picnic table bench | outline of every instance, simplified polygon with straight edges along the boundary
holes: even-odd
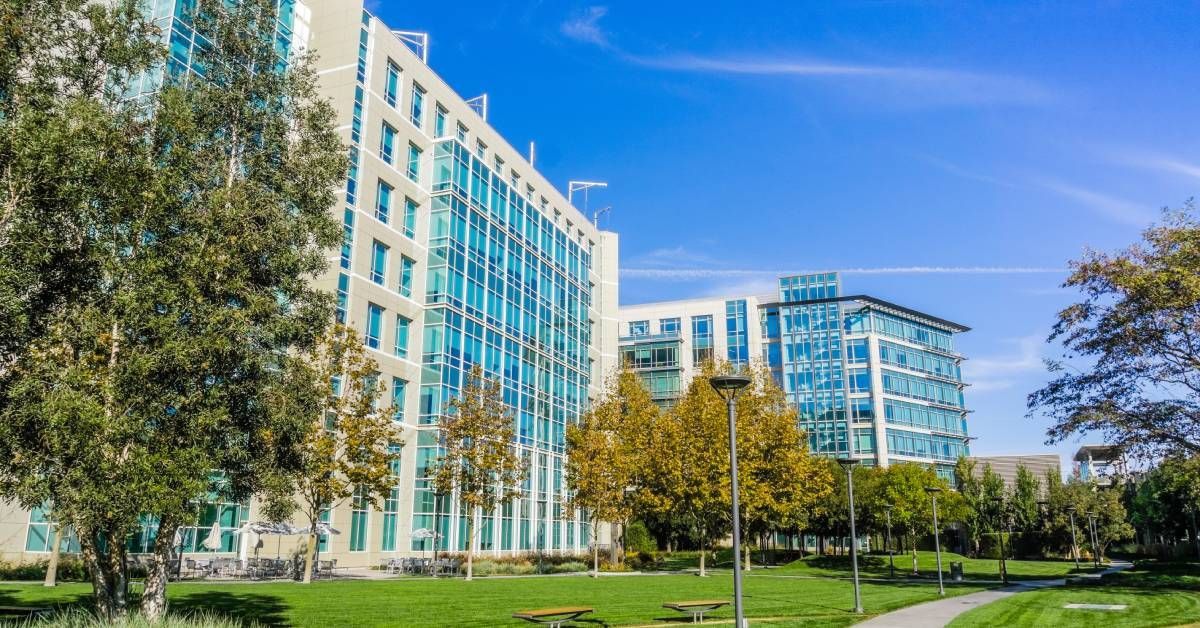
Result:
[[[518,611],[511,616],[515,618],[520,619],[533,623],[545,625],[551,628],[559,628],[565,623],[572,621],[585,614],[594,612],[594,608],[584,607],[560,607],[543,609]]]
[[[669,602],[663,604],[663,607],[691,615],[692,623],[703,623],[704,614],[730,604],[728,601],[720,600],[695,600],[691,601]]]
[[[7,617],[19,617],[33,619],[49,614],[52,610],[49,608],[10,606],[0,606],[0,618]]]

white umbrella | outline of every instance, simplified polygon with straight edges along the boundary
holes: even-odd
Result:
[[[427,528],[421,528],[414,530],[410,533],[410,537],[416,539],[425,539],[436,538],[437,535],[431,530]]]
[[[221,529],[219,521],[214,521],[210,530],[209,534],[202,543],[203,547],[212,551],[219,551],[223,546],[221,537],[222,535]]]
[[[318,522],[316,526],[316,533],[319,535],[326,535],[330,534],[341,535],[340,531],[332,527],[327,522]],[[294,534],[311,534],[312,529],[309,525],[296,530]]]

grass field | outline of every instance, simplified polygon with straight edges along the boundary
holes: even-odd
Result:
[[[1026,592],[981,607],[961,616],[950,625],[954,628],[970,628],[988,626],[1029,626],[1086,627],[1101,625],[1126,628],[1161,627],[1200,624],[1200,565],[1144,563],[1127,572],[1105,575],[1099,582],[1075,584],[1064,587]],[[1068,604],[1092,604],[1127,605],[1127,609],[1119,611],[1086,610],[1063,608]]]
[[[663,625],[684,620],[678,613],[660,607],[664,602],[694,599],[731,599],[732,580],[727,571],[704,579],[692,575],[581,577],[488,578],[468,582],[458,579],[367,580],[322,582],[307,586],[291,583],[236,584],[184,583],[171,585],[170,596],[173,611],[211,610],[265,625],[324,626],[464,626],[529,625],[509,617],[522,609],[575,605],[591,606],[597,611],[589,617],[591,623],[613,625]],[[747,617],[758,618],[756,625],[846,626],[863,618],[852,614],[852,587],[842,580],[748,577],[745,582]],[[50,589],[32,585],[0,585],[0,606],[38,606],[87,604],[88,585],[72,584]],[[899,583],[863,584],[863,603],[870,616],[936,598],[936,585]],[[954,595],[981,590],[979,586],[948,587],[947,594]],[[731,609],[709,615],[715,619],[732,618]]]
[[[1083,562],[1079,571],[1075,570],[1073,561],[1039,561],[1009,560],[1007,566],[1010,580],[1052,579],[1094,571],[1087,562]],[[851,574],[850,558],[841,556],[811,556],[770,571],[774,573],[793,573],[797,575],[829,576],[842,577]],[[954,553],[942,552],[943,569],[948,577],[951,561],[963,562],[964,578],[972,580],[999,580],[999,561],[992,559],[973,559]],[[859,557],[860,576],[875,578],[887,578],[890,574],[887,555],[865,555]],[[922,576],[936,578],[936,557],[935,552],[918,552],[918,567]],[[895,558],[896,574],[898,578],[904,578],[911,573],[912,565],[911,554],[897,554]]]

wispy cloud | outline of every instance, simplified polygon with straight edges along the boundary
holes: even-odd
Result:
[[[1144,205],[1118,198],[1053,179],[1037,179],[1039,186],[1066,198],[1073,200],[1115,221],[1134,226],[1144,227],[1150,224],[1154,219],[1154,214]]]
[[[578,41],[592,44],[606,48],[610,46],[608,34],[601,28],[599,22],[607,13],[607,6],[591,6],[560,24],[560,32],[568,38]]]
[[[814,57],[801,54],[732,53],[703,54],[685,53],[641,54],[623,49],[613,44],[609,33],[600,24],[608,12],[605,6],[591,6],[561,23],[559,29],[563,35],[573,40],[601,47],[627,63],[663,71],[731,76],[789,77],[851,81],[872,85],[872,98],[882,99],[889,90],[903,97],[892,101],[913,105],[934,103],[951,104],[1003,104],[1040,105],[1056,100],[1059,95],[1036,82],[1024,78],[993,73],[907,64],[865,63]]]
[[[1188,161],[1172,156],[1162,154],[1137,151],[1109,151],[1111,158],[1115,162],[1140,168],[1159,171],[1171,174],[1181,175],[1191,178],[1200,179],[1200,164]]]
[[[1009,339],[1005,343],[1016,345],[1016,350],[998,356],[970,359],[964,362],[962,367],[964,380],[971,385],[969,392],[984,392],[1005,390],[1013,387],[1020,376],[1039,371],[1044,367],[1040,347],[1044,334],[1035,334]]]
[[[901,266],[897,267],[856,267],[840,269],[824,269],[818,270],[752,269],[686,268],[663,268],[627,267],[619,269],[622,278],[685,281],[693,281],[724,278],[751,278],[763,276],[778,276],[824,272],[837,272],[848,275],[888,275],[951,274],[993,274],[997,275],[1020,274],[1067,273],[1066,268],[1035,267],[1000,267],[978,266],[957,267],[939,266]]]
[[[981,182],[1008,188],[1020,188],[1020,184],[969,169],[947,160],[934,156],[916,152],[915,157],[943,171],[960,178]]]
[[[710,268],[718,264],[718,260],[706,254],[694,251],[682,245],[659,248],[636,256],[626,262],[632,266],[648,269],[695,269]]]

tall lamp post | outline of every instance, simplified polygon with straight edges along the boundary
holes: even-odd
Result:
[[[941,555],[940,554],[940,539],[937,508],[937,496],[943,490],[939,487],[926,487],[925,490],[932,498],[933,519],[933,530],[935,541],[935,549],[938,577],[939,593],[940,597],[945,595],[943,580]]]
[[[1072,549],[1072,554],[1076,570],[1079,571],[1079,553],[1076,535],[1076,526],[1074,516],[1077,510],[1075,506],[1069,506],[1067,509],[1069,516],[1071,529]]]
[[[894,551],[892,547],[892,534],[891,513],[894,506],[891,504],[885,504],[885,510],[887,533],[887,540],[886,542],[889,559],[890,577],[894,579],[895,577],[894,558]]]
[[[863,613],[861,599],[857,558],[857,542],[855,522],[854,494],[853,489],[853,468],[860,461],[850,458],[836,460],[846,469],[847,479],[850,532],[850,543],[852,559],[854,594],[854,613]]]
[[[1096,516],[1094,512],[1088,511],[1086,514],[1088,518],[1089,526],[1093,551],[1094,564],[1097,569],[1101,567],[1098,544],[1095,516]]]
[[[745,627],[742,589],[740,540],[740,524],[738,470],[736,447],[736,417],[735,402],[738,391],[752,383],[748,376],[738,374],[713,376],[710,380],[710,384],[727,403],[730,456],[730,465],[733,541],[735,628]]]
[[[1006,557],[1004,541],[1004,534],[999,525],[995,526],[997,535],[1000,542],[1000,551],[999,568],[1002,581],[1005,585],[1009,584],[1006,563]],[[995,498],[991,501],[997,508],[997,517],[1001,520],[1004,516],[1004,502],[1002,498]]]

